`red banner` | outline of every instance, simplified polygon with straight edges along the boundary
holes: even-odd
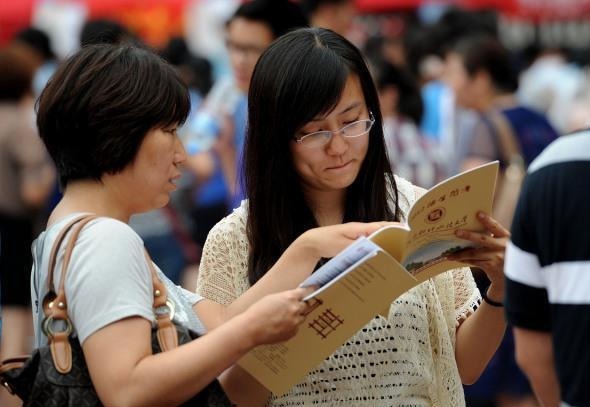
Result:
[[[498,10],[508,16],[527,20],[542,21],[571,20],[590,19],[590,0],[462,0],[457,3],[467,8],[493,8]]]
[[[97,18],[109,18],[120,22],[149,44],[155,46],[163,45],[171,35],[182,35],[184,22],[184,10],[188,0],[60,0],[59,3],[69,3],[80,4],[88,10],[88,19]],[[40,3],[44,0],[0,0],[0,44],[5,43],[11,39],[17,31],[31,25],[36,2]]]
[[[164,45],[170,36],[183,35],[184,19],[183,15],[187,0],[85,0],[89,14],[89,18],[107,17],[117,20],[127,27],[150,45],[157,46]]]
[[[358,10],[362,13],[388,12],[411,8],[416,8],[422,5],[431,4],[453,5],[469,9],[478,9],[487,8],[497,10],[504,15],[523,19],[539,21],[554,20],[571,20],[590,19],[590,0],[437,0],[432,0],[428,1],[422,0],[356,0]]]
[[[4,44],[12,38],[16,32],[30,25],[33,7],[33,0],[0,0],[0,44]]]

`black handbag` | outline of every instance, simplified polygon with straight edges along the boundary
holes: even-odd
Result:
[[[75,219],[65,226],[56,239],[50,255],[48,279],[49,290],[43,301],[45,317],[43,324],[43,333],[47,336],[48,344],[37,349],[29,356],[5,359],[0,366],[0,382],[11,393],[22,399],[24,407],[61,407],[65,406],[78,407],[102,406],[91,381],[81,346],[77,338],[71,338],[72,325],[67,315],[67,306],[64,287],[65,276],[73,248],[81,230],[90,221],[97,217],[93,215],[86,215]],[[168,350],[195,339],[198,335],[185,327],[175,324],[172,319],[175,305],[167,299],[167,289],[158,276],[146,251],[146,258],[151,271],[154,290],[154,309],[157,324],[152,330],[152,352],[156,353]],[[180,406],[206,406],[215,407],[232,406],[216,379],[200,392]],[[64,256],[60,286],[56,295],[53,287],[53,275],[58,249],[67,234],[74,226]],[[59,320],[65,328],[61,332],[54,331],[54,327]]]

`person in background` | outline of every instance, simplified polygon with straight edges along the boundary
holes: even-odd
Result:
[[[568,132],[569,116],[574,105],[576,96],[584,85],[586,75],[580,67],[568,60],[567,50],[548,47],[543,49],[536,49],[536,54],[530,66],[521,73],[519,79],[520,85],[517,93],[517,97],[520,103],[543,113],[560,134]]]
[[[514,96],[518,86],[518,80],[511,64],[508,52],[495,38],[488,36],[473,36],[459,40],[447,56],[447,66],[458,102],[461,106],[476,110],[482,119],[480,127],[467,142],[468,147],[462,162],[463,170],[494,160],[499,160],[502,171],[506,169],[511,162],[503,147],[502,137],[507,136],[512,137],[517,145],[525,167],[550,143],[557,138],[558,134],[542,114],[519,104]],[[501,406],[535,406],[535,401],[528,381],[516,364],[512,331],[508,329],[500,348],[482,377],[476,385],[466,388],[466,394],[475,401],[497,403]],[[476,271],[476,278],[482,290],[489,284],[485,274]],[[502,222],[505,226],[510,227],[511,212]],[[508,128],[510,134],[506,134]]]
[[[194,273],[198,271],[197,267],[202,247],[198,245],[191,234],[195,227],[192,215],[195,205],[214,202],[225,204],[227,195],[222,179],[218,182],[210,182],[211,188],[197,188],[198,192],[193,190],[195,182],[199,185],[203,184],[203,179],[210,176],[209,169],[203,169],[203,165],[211,165],[200,160],[191,159],[186,161],[183,170],[183,176],[179,183],[179,190],[172,194],[170,204],[158,211],[149,212],[165,219],[167,226],[158,230],[154,230],[152,250],[158,245],[161,254],[160,261],[165,260],[166,256],[171,264],[166,270],[167,275],[174,281],[181,284],[186,288],[190,287],[194,290]],[[210,62],[205,58],[195,54],[189,50],[186,41],[180,37],[175,37],[170,39],[165,48],[160,51],[160,55],[167,61],[173,65],[182,79],[187,85],[189,92],[191,107],[187,121],[178,130],[180,138],[186,140],[188,136],[196,125],[197,112],[212,86],[212,67]],[[146,227],[150,229],[150,219],[148,215],[142,220],[144,233],[140,233],[144,239],[148,237]],[[137,231],[139,226],[138,221],[142,215],[133,218],[132,225]],[[202,167],[193,168],[189,166],[196,163]],[[199,173],[203,178],[195,180]]]
[[[42,60],[41,64],[35,72],[32,84],[33,94],[37,97],[39,96],[43,88],[57,67],[57,59],[52,49],[50,40],[47,34],[43,31],[37,28],[30,27],[19,32],[15,37],[14,41],[28,45],[36,51]]]
[[[590,197],[590,131],[584,130],[560,138],[545,149],[530,165],[522,189],[511,230],[512,234],[507,248],[505,268],[506,278],[506,305],[507,319],[514,328],[517,362],[527,375],[542,406],[590,406],[590,388],[587,381],[590,376],[590,349],[587,345],[590,337],[590,241],[588,234],[590,219],[588,204]]]
[[[295,28],[308,25],[299,5],[287,0],[254,0],[240,4],[227,23],[226,32],[226,44],[233,75],[231,80],[218,80],[194,118],[190,119],[185,139],[196,138],[212,140],[201,142],[204,146],[193,151],[189,143],[187,149],[189,154],[187,165],[201,182],[195,192],[195,207],[193,211],[194,241],[202,247],[211,228],[232,209],[239,206],[245,196],[241,180],[242,168],[242,154],[247,118],[247,96],[252,72],[260,55],[274,39]],[[218,197],[222,193],[226,193],[225,200]]]
[[[285,34],[268,47],[257,63],[249,90],[248,130],[244,155],[247,201],[213,228],[205,245],[197,285],[198,294],[223,304],[231,304],[252,286],[267,278],[265,271],[292,242],[311,228],[341,224],[350,221],[403,221],[410,206],[425,191],[392,174],[386,155],[378,95],[367,66],[359,50],[342,36],[326,29],[304,28]],[[479,247],[454,255],[452,259],[484,268],[493,282],[481,298],[468,267],[449,271],[407,292],[392,303],[387,318],[378,315],[284,396],[273,395],[268,404],[275,406],[312,405],[370,406],[415,405],[461,406],[465,403],[461,384],[475,381],[497,348],[505,328],[503,308],[499,304],[504,294],[503,257],[508,231],[487,215],[479,212],[478,217],[487,230],[483,234],[462,230],[458,237],[478,243]],[[283,289],[299,282],[294,268],[283,274]],[[251,377],[250,389],[259,389],[262,398],[271,396]],[[235,369],[236,379],[247,380]]]
[[[51,46],[51,40],[44,30],[33,27],[29,27],[19,32],[14,39],[15,42],[24,44],[35,50],[42,62],[35,72],[32,83],[33,95],[36,100],[49,79],[55,71],[59,62]],[[56,179],[52,190],[41,213],[42,220],[38,224],[44,224],[48,215],[62,196]]]
[[[50,216],[46,230],[35,240],[31,291],[33,304],[36,346],[44,346],[48,340],[42,333],[43,303],[48,287],[51,248],[60,232],[71,221],[89,213],[97,216],[86,224],[79,234],[64,285],[70,319],[99,399],[105,406],[175,406],[212,392],[230,406],[215,379],[254,346],[284,341],[294,335],[309,306],[301,300],[311,290],[299,288],[278,293],[288,269],[307,277],[320,257],[332,256],[359,237],[375,230],[384,223],[364,224],[355,223],[310,231],[295,242],[268,272],[268,277],[227,308],[175,286],[146,255],[142,240],[128,225],[130,215],[166,206],[180,176],[180,166],[187,156],[176,131],[188,115],[190,104],[187,88],[174,69],[149,50],[127,45],[98,44],[85,46],[60,66],[39,98],[37,121],[40,135],[56,165],[64,195]],[[165,352],[153,354],[151,329],[154,322],[154,280],[165,285],[168,300],[174,305],[174,322],[202,336]],[[250,388],[241,385],[237,391],[227,387],[225,392],[235,404],[250,403]],[[56,269],[62,266],[64,254],[61,250],[56,259]],[[55,272],[51,284],[59,287],[61,275]]]
[[[419,88],[413,77],[409,73],[384,61],[377,70],[376,81],[383,118],[383,128],[388,157],[394,173],[423,188],[429,188],[445,178],[445,166],[443,156],[433,143],[421,134],[418,126],[421,120],[423,109],[423,105]]]
[[[0,340],[0,359],[27,354],[31,349],[32,323],[30,307],[30,282],[31,256],[30,249],[34,236],[36,223],[50,193],[54,179],[54,169],[34,126],[32,78],[41,61],[31,49],[16,43],[0,49],[0,252],[0,298],[2,322],[2,334]],[[7,407],[18,405],[18,401],[11,397],[4,389],[0,391],[0,404]]]
[[[545,147],[558,137],[558,133],[542,114],[518,103],[514,96],[518,86],[518,80],[511,63],[508,51],[493,37],[481,35],[460,39],[447,55],[447,68],[452,78],[451,82],[457,98],[457,103],[464,107],[477,111],[484,120],[483,125],[489,130],[474,133],[477,137],[470,140],[470,147],[463,160],[463,168],[470,168],[492,160],[500,160],[502,169],[507,165],[507,160],[503,156],[499,142],[498,127],[491,114],[498,112],[509,125],[516,138],[525,165],[529,164]]]
[[[493,12],[466,10],[448,6],[439,17],[436,23],[423,28],[409,30],[406,38],[409,67],[419,79],[424,105],[424,112],[420,126],[422,134],[434,143],[441,154],[448,158],[446,167],[446,177],[452,176],[463,170],[461,161],[465,155],[467,142],[478,129],[481,119],[478,114],[457,104],[455,95],[451,85],[444,58],[449,49],[459,38],[483,34],[496,36],[498,31],[497,17]]]
[[[301,5],[309,20],[310,26],[329,29],[341,35],[346,36],[351,29],[356,12],[355,2],[351,0],[301,0]]]

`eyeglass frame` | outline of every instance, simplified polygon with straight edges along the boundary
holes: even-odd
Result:
[[[238,53],[243,55],[249,59],[258,59],[263,52],[265,51],[266,47],[262,47],[257,45],[245,44],[241,44],[227,38],[226,37],[225,44],[228,53]]]
[[[328,130],[322,130],[314,132],[308,133],[300,137],[293,136],[293,140],[298,144],[300,144],[308,148],[318,148],[323,146],[329,143],[333,136],[337,133],[341,133],[345,139],[354,138],[360,137],[370,132],[376,120],[375,119],[373,113],[369,110],[369,118],[357,120],[346,125],[339,129],[334,131]],[[317,134],[330,134],[330,137],[326,139],[326,142],[320,145],[316,146],[306,146],[303,142],[304,139]],[[351,136],[344,133],[343,130],[351,126],[358,124],[360,122],[371,122],[367,130],[360,134]]]

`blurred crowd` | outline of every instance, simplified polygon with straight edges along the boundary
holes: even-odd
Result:
[[[130,225],[138,232],[155,262],[176,283],[194,291],[201,250],[210,229],[245,198],[241,181],[241,156],[247,123],[249,82],[259,55],[277,38],[291,29],[308,25],[329,28],[348,38],[363,50],[378,89],[383,114],[385,143],[393,172],[426,189],[455,173],[492,160],[499,160],[502,168],[508,168],[516,154],[525,168],[557,136],[587,127],[590,123],[590,70],[571,62],[566,49],[532,47],[525,53],[514,54],[500,40],[498,17],[493,11],[470,12],[450,7],[434,22],[424,23],[415,18],[394,16],[378,19],[358,15],[352,0],[302,0],[296,3],[284,0],[253,0],[219,10],[200,10],[218,24],[216,38],[199,38],[204,43],[224,44],[223,54],[181,36],[172,38],[157,53],[176,68],[190,90],[191,114],[179,132],[188,154],[181,186],[167,207],[133,217]],[[29,352],[31,343],[30,284],[30,245],[61,193],[51,161],[36,133],[34,103],[61,59],[55,49],[64,49],[40,27],[25,28],[0,49],[0,261],[2,320],[0,358]],[[469,406],[532,406],[537,405],[526,379],[515,363],[510,331],[484,376],[474,385],[465,388]],[[75,48],[98,43],[143,42],[139,35],[115,20],[86,20],[79,31]],[[503,140],[512,136],[517,142],[517,151],[506,151]],[[485,277],[475,275],[481,289],[486,287]],[[198,30],[188,22],[186,31]]]

